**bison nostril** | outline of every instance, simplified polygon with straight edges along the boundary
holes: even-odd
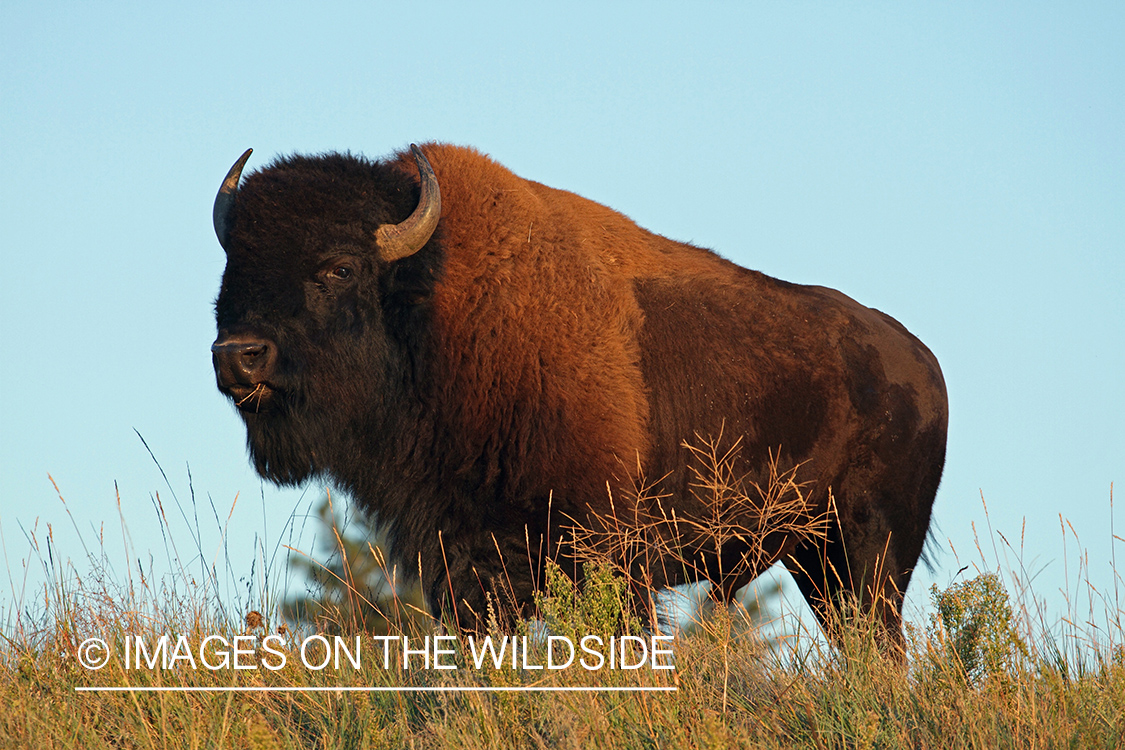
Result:
[[[251,374],[259,367],[258,355],[254,352],[244,352],[237,358],[237,364],[244,373]]]
[[[221,382],[226,385],[237,383],[248,385],[255,385],[267,381],[272,374],[276,359],[275,354],[276,348],[266,341],[231,338],[221,338],[212,345],[213,358],[216,370]]]
[[[240,361],[243,366],[248,369],[254,369],[260,365],[267,351],[267,347],[263,346],[256,346],[242,350],[239,354]]]

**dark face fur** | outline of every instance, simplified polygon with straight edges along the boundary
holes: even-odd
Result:
[[[418,187],[408,177],[385,166],[345,155],[285,158],[248,177],[235,196],[226,246],[228,260],[216,306],[218,334],[213,356],[219,388],[237,405],[247,426],[249,450],[260,475],[282,484],[297,484],[315,475],[330,473],[334,465],[370,448],[363,443],[384,437],[393,442],[399,425],[389,424],[389,405],[409,400],[414,362],[403,353],[416,344],[439,263],[435,240],[414,255],[388,263],[381,256],[374,240],[378,226],[402,221],[418,203]]]

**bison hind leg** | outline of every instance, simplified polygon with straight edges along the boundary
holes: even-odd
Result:
[[[826,539],[809,541],[795,549],[783,561],[824,632],[837,647],[844,646],[843,629],[852,614],[859,614],[861,619],[871,617],[881,643],[900,655],[905,644],[902,628],[901,610],[905,591],[911,575],[911,568],[903,565],[891,544],[889,534],[882,536],[882,547],[864,542],[850,534],[841,534],[840,526],[834,522]]]

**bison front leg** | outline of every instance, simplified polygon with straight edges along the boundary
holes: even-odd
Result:
[[[530,545],[531,535],[517,534],[491,534],[470,543],[450,543],[441,538],[432,576],[427,587],[428,601],[433,615],[464,632],[483,632],[496,627],[505,632],[511,630],[517,621],[534,615],[535,592],[541,587],[544,575],[542,557],[537,544]]]

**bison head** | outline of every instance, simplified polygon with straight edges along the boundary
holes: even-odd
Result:
[[[297,484],[337,463],[329,452],[354,453],[363,449],[355,441],[409,433],[386,421],[410,412],[410,381],[418,376],[413,356],[425,331],[426,305],[441,266],[441,251],[435,235],[441,211],[438,182],[422,150],[412,146],[420,180],[388,164],[340,154],[284,157],[238,184],[249,150],[230,169],[218,193],[213,212],[215,230],[228,259],[215,309],[219,334],[211,349],[219,389],[234,402],[247,426],[249,450],[261,476],[282,484]],[[393,402],[394,409],[379,408]]]

